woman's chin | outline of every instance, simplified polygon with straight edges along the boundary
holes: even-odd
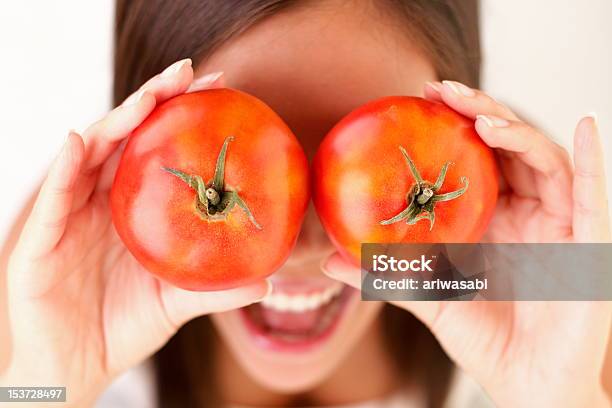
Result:
[[[326,379],[344,358],[374,318],[379,307],[376,302],[359,302],[359,291],[338,282],[317,280],[309,282],[287,279],[274,283],[274,290],[263,302],[232,311],[214,315],[213,320],[221,335],[222,339],[243,369],[262,386],[283,393],[295,393],[307,391]]]

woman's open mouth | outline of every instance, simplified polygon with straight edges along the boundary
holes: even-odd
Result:
[[[356,291],[339,282],[336,282],[321,288],[312,289],[307,292],[281,285],[275,285],[272,293],[260,303],[241,308],[241,314],[249,331],[260,346],[280,351],[304,351],[319,344],[332,333],[340,320],[345,306],[351,297]]]

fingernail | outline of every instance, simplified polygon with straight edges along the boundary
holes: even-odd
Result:
[[[73,129],[70,129],[68,133],[64,139],[61,147],[59,150],[59,156],[62,156],[66,154],[68,147],[70,143],[71,136],[77,132]]]
[[[66,138],[65,143],[65,144],[69,144],[71,142],[71,138],[75,137],[79,138],[80,137],[79,133],[75,130],[74,129],[70,129]]]
[[[446,81],[442,81],[442,83],[455,93],[462,96],[468,97],[472,97],[476,94],[474,90],[463,84],[459,82],[444,80]]]
[[[598,124],[598,116],[596,112],[590,112],[586,114],[585,117],[589,117],[592,118],[595,125],[596,127]]]
[[[164,78],[169,77],[176,74],[177,73],[183,68],[183,66],[187,65],[191,66],[192,62],[191,58],[187,58],[176,62],[166,68],[160,75],[160,77]]]
[[[264,295],[255,302],[261,302],[271,294],[273,290],[273,286],[272,282],[268,279],[266,281],[268,286],[265,295]]]
[[[138,91],[129,96],[123,103],[122,106],[126,106],[135,105],[141,101],[146,91],[145,89],[142,89]]]
[[[319,265],[320,270],[325,274],[328,275],[328,269],[327,267],[329,262],[331,258],[331,254],[330,256],[328,256],[321,261]]]
[[[223,75],[223,71],[219,71],[217,72],[213,72],[198,78],[193,81],[189,87],[187,91],[188,92],[204,89],[206,88],[217,80]]]
[[[485,123],[488,127],[495,128],[502,128],[510,126],[510,122],[502,118],[490,115],[477,115],[475,119],[480,120]]]
[[[339,268],[336,268],[332,265],[331,269],[330,267],[330,263],[331,265],[334,261],[334,255],[330,255],[322,260],[319,266],[320,266],[321,273],[322,272],[326,275],[334,278],[339,276]]]
[[[439,93],[442,89],[441,86],[442,84],[438,82],[433,82],[427,81],[426,83],[426,87],[427,86]]]
[[[58,156],[60,158],[63,160],[69,159],[73,156],[74,152],[74,142],[72,139],[75,137],[80,137],[78,133],[74,129],[70,129],[64,141]]]
[[[589,151],[592,147],[594,143],[596,131],[598,123],[598,118],[596,112],[590,112],[585,115],[585,118],[592,118],[593,124],[595,131],[584,131],[580,133],[577,139],[577,147],[584,151]]]

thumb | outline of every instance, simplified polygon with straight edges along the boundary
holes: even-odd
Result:
[[[357,289],[361,289],[361,269],[344,260],[337,252],[329,257],[322,263],[321,268],[324,273],[331,278],[338,280]],[[436,319],[439,314],[442,303],[438,301],[389,301],[389,303],[408,311],[424,323],[428,327],[432,329]]]
[[[477,349],[473,345],[482,344],[481,351],[485,346],[489,337],[480,332],[473,330],[477,323],[479,328],[490,327],[489,316],[485,316],[479,302],[470,301],[466,302],[440,301],[389,301],[388,303],[405,310],[411,313],[427,327],[438,340],[451,359],[465,367],[465,356],[469,354],[466,350]],[[361,289],[361,273],[360,269],[343,260],[337,253],[327,259],[322,265],[323,272],[330,277],[341,281],[358,289]],[[490,306],[499,310],[498,314],[503,312],[505,302],[498,302],[502,304]]]
[[[580,121],[577,126],[574,141],[574,160],[575,166],[573,188],[573,230],[575,242],[610,242],[610,223],[607,199],[605,169],[605,160],[597,123],[593,113]]]
[[[110,293],[106,308],[105,331],[107,366],[111,374],[118,374],[138,363],[163,346],[185,323],[199,316],[239,308],[262,300],[272,290],[269,281],[262,280],[252,284],[224,291],[204,292],[187,291],[173,286],[142,271],[142,273],[128,274],[127,279],[116,281],[120,284],[106,289]]]
[[[263,280],[252,284],[227,290],[218,291],[200,292],[184,290],[167,284],[162,284],[160,295],[169,321],[176,330],[185,323],[192,319],[205,314],[221,312],[239,308],[261,301],[272,291],[272,284],[267,280]]]
[[[324,260],[321,264],[321,268],[324,273],[331,278],[342,282],[357,289],[361,289],[361,272],[359,268],[346,261],[340,254],[334,253]]]

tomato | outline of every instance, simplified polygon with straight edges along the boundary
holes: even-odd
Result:
[[[214,89],[177,96],[158,106],[129,138],[119,164],[110,196],[113,221],[117,232],[127,248],[148,271],[171,284],[190,290],[219,290],[241,286],[268,276],[283,264],[295,244],[309,200],[308,164],[301,146],[285,123],[265,103],[252,96],[232,89]]]
[[[494,211],[498,192],[498,171],[493,151],[485,145],[475,131],[473,122],[443,104],[414,97],[387,97],[369,103],[348,114],[325,136],[313,161],[313,200],[321,222],[341,254],[357,265],[360,261],[360,243],[461,242],[477,242],[482,236]]]

